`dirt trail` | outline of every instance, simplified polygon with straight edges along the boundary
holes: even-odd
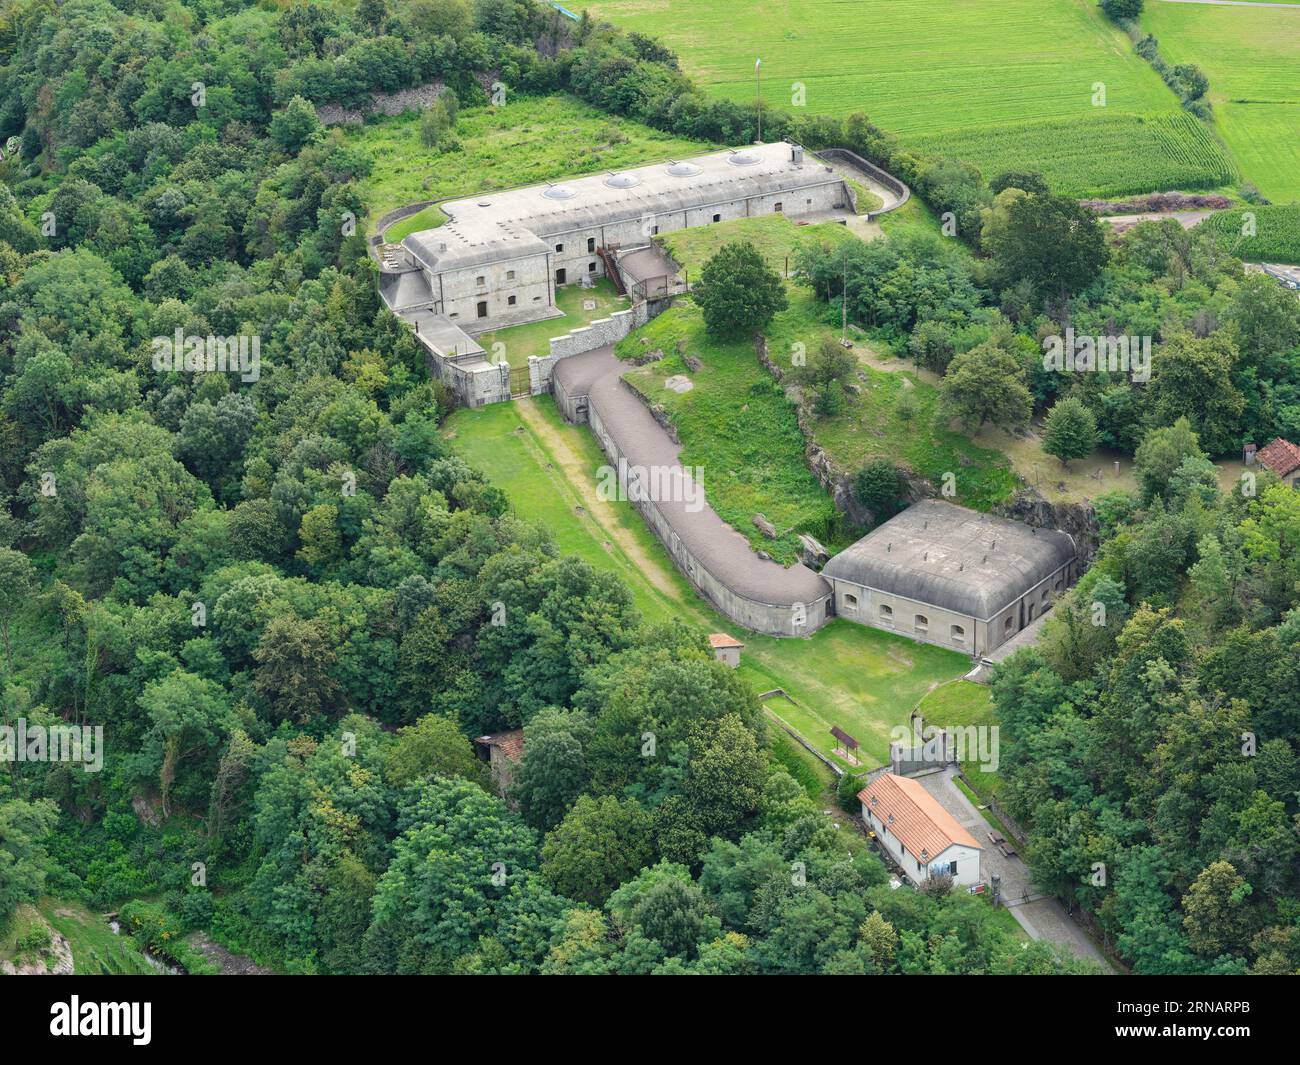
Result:
[[[514,402],[521,419],[543,450],[549,454],[558,465],[563,475],[553,478],[560,493],[575,496],[585,511],[584,519],[592,522],[601,534],[595,538],[606,545],[613,541],[656,591],[678,605],[686,605],[677,584],[661,562],[645,549],[643,545],[622,526],[610,503],[598,497],[589,471],[566,440],[542,416],[533,399],[521,399]]]

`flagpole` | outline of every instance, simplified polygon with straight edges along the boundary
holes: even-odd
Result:
[[[755,71],[756,75],[756,101],[757,123],[757,142],[762,144],[761,125],[762,118],[761,111],[761,57],[756,59]]]

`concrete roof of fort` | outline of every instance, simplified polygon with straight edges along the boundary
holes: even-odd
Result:
[[[656,501],[656,506],[697,562],[732,592],[760,604],[782,607],[819,602],[831,593],[824,579],[800,563],[788,568],[758,557],[745,537],[721,519],[709,505],[693,511],[682,501]],[[628,463],[633,466],[681,469],[678,457],[682,446],[674,444],[633,390],[620,377],[630,367],[618,359],[608,347],[558,361],[553,374],[569,396],[587,395],[601,422]],[[708,470],[704,469],[704,482],[707,487]]]
[[[923,500],[886,522],[830,560],[823,569],[823,575],[886,592],[980,620],[988,620],[1076,557],[1074,541],[1067,533],[1034,528],[1017,521],[972,511],[941,500]]]
[[[451,220],[439,228],[410,233],[402,243],[424,266],[437,271],[470,267],[551,251],[551,245],[540,238],[642,217],[647,214],[665,214],[753,196],[773,194],[842,180],[830,167],[810,156],[795,165],[790,143],[776,142],[723,151],[695,157],[495,192],[440,204]]]

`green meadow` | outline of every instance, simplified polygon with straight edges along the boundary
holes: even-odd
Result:
[[[461,110],[456,129],[460,150],[439,153],[424,147],[420,140],[420,115],[413,113],[377,119],[344,129],[348,143],[370,155],[374,165],[360,187],[372,220],[397,207],[417,202],[464,197],[483,191],[517,187],[564,177],[651,163],[660,160],[715,150],[717,146],[669,135],[598,110],[566,95],[539,97],[515,96],[504,106],[482,106]],[[409,233],[442,224],[446,218],[435,205],[389,228],[388,239],[399,240]]]

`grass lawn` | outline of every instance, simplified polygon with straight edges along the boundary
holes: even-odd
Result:
[[[703,266],[724,244],[742,241],[752,243],[770,266],[783,275],[794,268],[794,254],[801,246],[814,241],[832,245],[855,239],[845,226],[832,222],[800,225],[784,215],[775,214],[735,220],[677,231],[657,238],[679,265],[687,269],[693,279],[697,279]]]
[[[481,191],[516,187],[553,179],[625,167],[714,150],[719,146],[666,134],[598,110],[566,95],[531,97],[516,95],[506,105],[466,108],[460,113],[456,131],[461,150],[438,155],[419,142],[420,115],[414,113],[372,120],[363,125],[347,127],[344,134],[349,144],[368,153],[374,159],[371,173],[360,186],[372,219],[394,208],[416,202],[469,196]],[[398,240],[410,232],[439,225],[446,219],[435,206],[390,228],[389,239]]]
[[[946,729],[970,726],[992,726],[996,724],[991,693],[987,686],[964,680],[957,680],[934,689],[921,700],[917,709],[928,726]],[[1002,778],[996,768],[982,766],[978,760],[979,750],[973,750],[962,762],[962,768],[980,793],[986,796],[997,796]],[[986,746],[987,751],[997,751],[996,747]]]
[[[808,111],[841,116],[861,110],[908,145],[944,146],[939,134],[966,133],[987,174],[1030,164],[1068,191],[1095,192],[1110,188],[1208,187],[1223,183],[1224,154],[1196,128],[1183,124],[1178,100],[1092,0],[879,0],[869,6],[814,0],[788,0],[756,9],[744,0],[579,0],[579,5],[626,28],[657,35],[679,53],[685,69],[712,95],[739,100],[754,99],[754,58],[762,57],[762,96],[772,106],[790,110],[794,93],[802,86]],[[1137,120],[1174,116],[1173,125],[1157,130]],[[1098,83],[1105,87],[1104,106],[1093,106]]]
[[[512,368],[526,366],[529,355],[550,355],[549,340],[630,306],[628,297],[618,295],[611,281],[601,277],[593,289],[585,289],[576,284],[561,286],[556,291],[556,304],[564,316],[478,334],[474,337],[494,362],[507,360]],[[589,310],[583,306],[588,302],[594,302],[595,307]]]
[[[1216,127],[1235,155],[1247,180],[1253,182],[1263,194],[1278,203],[1300,200],[1300,8],[1232,6],[1156,2],[1147,4],[1140,18],[1143,29],[1157,37],[1163,57],[1169,64],[1196,63],[1208,77]]]
[[[763,656],[743,656],[741,672],[759,691],[783,686],[797,702],[770,700],[767,708],[845,768],[864,769],[886,762],[892,729],[906,725],[911,711],[932,688],[961,676],[971,668],[969,657],[836,618],[809,641],[772,641],[779,645]],[[836,744],[828,732],[836,724],[859,741],[862,767],[852,767],[831,753]],[[806,663],[816,673],[800,686],[784,682],[781,671],[793,664],[791,659],[804,657],[803,643],[809,642],[817,648],[815,661]],[[754,634],[741,635],[749,645]]]
[[[847,183],[855,193],[856,199],[856,214],[865,214],[878,209],[885,203],[881,197],[867,188],[859,182],[848,178]]]
[[[803,717],[790,723],[827,755],[835,745],[828,733],[831,724],[839,724],[862,742],[866,765],[880,764],[886,757],[890,730],[905,723],[912,708],[929,689],[970,669],[967,657],[839,619],[806,639],[777,639],[741,630],[711,609],[674,568],[668,556],[629,503],[599,500],[595,473],[605,460],[587,429],[565,424],[549,396],[454,412],[445,427],[452,447],[485,473],[507,495],[517,513],[548,528],[561,550],[618,573],[630,588],[639,611],[650,620],[678,617],[707,631],[730,632],[745,642],[740,673],[759,691],[782,687],[797,699]]]

